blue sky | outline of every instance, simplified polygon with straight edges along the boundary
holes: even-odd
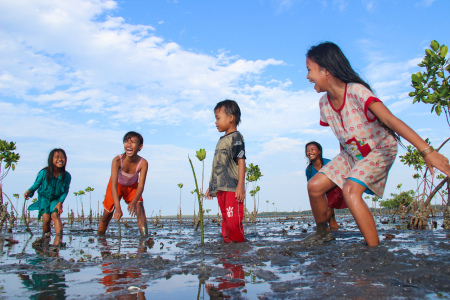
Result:
[[[243,122],[239,128],[246,141],[247,162],[259,165],[264,176],[260,182],[260,211],[266,211],[266,199],[279,210],[305,210],[310,208],[306,189],[304,144],[314,139],[323,145],[325,157],[331,158],[338,153],[338,143],[330,130],[319,126],[318,95],[306,79],[305,54],[310,46],[329,39],[340,46],[353,66],[371,85],[379,97],[396,115],[424,137],[428,137],[438,146],[449,134],[445,118],[430,114],[431,107],[421,104],[412,105],[410,79],[432,39],[449,45],[448,35],[450,2],[445,0],[379,1],[274,1],[108,1],[94,0],[50,1],[0,0],[0,138],[16,142],[21,158],[16,169],[3,180],[4,191],[10,196],[14,193],[23,194],[45,163],[50,149],[63,147],[68,153],[67,169],[72,175],[71,191],[64,208],[77,206],[73,193],[90,186],[96,190],[91,194],[95,208],[102,199],[109,177],[112,158],[123,150],[122,137],[129,130],[140,131],[144,137],[144,147],[141,153],[149,162],[149,173],[143,197],[147,215],[161,211],[162,215],[175,214],[180,198],[178,183],[182,183],[182,209],[184,214],[192,214],[194,184],[187,157],[193,157],[197,173],[201,173],[201,163],[195,159],[195,149],[204,148],[208,151],[205,163],[205,186],[208,182],[214,149],[220,135],[214,125],[213,106],[223,99],[234,99],[240,104]],[[416,183],[412,178],[413,170],[402,165],[398,159],[391,171],[385,193],[386,198],[400,182],[404,189],[415,188]],[[206,208],[217,211],[217,201],[206,201]],[[90,203],[85,196],[83,204]]]

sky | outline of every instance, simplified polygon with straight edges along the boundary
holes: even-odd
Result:
[[[450,135],[445,117],[429,113],[432,107],[422,103],[412,104],[411,74],[421,70],[418,66],[432,40],[449,45],[448,35],[450,2],[446,0],[377,1],[322,0],[177,1],[47,0],[0,0],[0,140],[15,141],[20,158],[15,171],[11,171],[3,181],[3,191],[10,197],[16,192],[22,196],[13,205],[23,206],[23,193],[32,185],[39,170],[45,166],[49,152],[56,147],[65,149],[68,157],[67,168],[72,177],[69,195],[64,203],[64,209],[78,207],[74,193],[92,186],[91,201],[95,211],[103,199],[110,174],[112,158],[123,152],[122,136],[131,129],[140,132],[145,140],[140,155],[148,160],[149,170],[143,196],[147,215],[175,215],[181,199],[182,214],[192,214],[194,209],[194,181],[188,159],[192,158],[200,181],[203,166],[195,157],[195,151],[205,147],[207,154],[204,163],[204,187],[208,185],[215,146],[221,135],[216,129],[213,109],[217,102],[226,99],[236,100],[242,111],[242,123],[238,128],[245,140],[247,163],[258,165],[263,175],[259,182],[259,211],[294,211],[310,209],[306,185],[305,169],[307,164],[304,148],[307,142],[315,140],[322,144],[325,158],[332,158],[340,152],[338,142],[330,129],[319,125],[319,97],[306,77],[305,54],[310,47],[324,41],[331,41],[339,45],[355,70],[372,86],[376,94],[394,114],[408,124],[424,138],[428,136],[436,147]],[[398,157],[389,175],[384,200],[396,191],[399,183],[404,190],[417,188],[413,169],[403,165]],[[205,208],[217,213],[217,200],[205,201]],[[247,191],[248,210],[253,210],[253,200]],[[89,206],[89,195],[81,199],[85,208]],[[449,156],[450,150],[444,146],[442,153]]]

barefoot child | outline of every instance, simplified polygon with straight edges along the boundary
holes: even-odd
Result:
[[[217,144],[214,156],[211,177],[208,190],[205,195],[207,199],[217,196],[220,209],[223,217],[222,228],[223,241],[226,243],[235,242],[245,242],[244,231],[242,226],[243,214],[243,202],[245,198],[245,190],[244,186],[245,180],[245,148],[243,136],[236,130],[240,122],[241,113],[239,107],[235,101],[231,100],[225,100],[218,103],[214,109],[216,121],[215,123],[218,131],[226,133],[219,140]]]
[[[305,149],[305,153],[308,159],[309,159],[309,163],[306,169],[306,176],[308,181],[315,175],[319,172],[322,167],[327,164],[330,160],[322,157],[322,147],[318,142],[313,141],[306,144]],[[335,229],[339,228],[335,218],[335,208],[339,209],[343,209],[348,208],[343,198],[342,190],[337,186],[336,187],[327,192],[326,194],[328,206],[327,213],[327,221],[329,224],[330,229]]]
[[[130,131],[124,136],[123,140],[125,153],[115,156],[112,162],[111,175],[103,204],[104,208],[104,212],[98,228],[98,234],[101,235],[105,234],[109,223],[114,213],[114,217],[118,222],[123,214],[121,209],[120,200],[122,197],[128,205],[128,210],[131,216],[137,216],[138,226],[142,236],[148,236],[148,231],[147,222],[144,208],[142,195],[146,179],[148,167],[148,162],[137,154],[143,147],[143,137],[137,132]]]
[[[63,203],[68,194],[71,179],[71,175],[65,170],[67,159],[66,152],[62,149],[56,148],[51,151],[48,157],[48,166],[42,169],[38,174],[34,184],[24,193],[24,197],[27,201],[31,197],[33,197],[35,191],[38,190],[38,201],[32,204],[28,208],[28,210],[38,210],[38,220],[42,215],[43,229],[43,235],[50,234],[51,219],[53,220],[56,234],[53,245],[58,245],[62,242],[63,230],[60,216],[63,211]]]
[[[351,212],[368,246],[375,246],[379,244],[378,234],[372,214],[362,198],[362,193],[369,190],[382,199],[389,170],[394,162],[397,151],[398,134],[417,148],[434,176],[433,166],[450,176],[450,167],[448,159],[437,152],[404,123],[393,115],[388,109],[375,95],[368,84],[358,76],[338,46],[330,42],[325,42],[308,49],[306,62],[308,73],[307,77],[318,93],[325,92],[319,102],[320,112],[320,125],[329,126],[340,142],[341,152],[316,175],[308,183],[308,191],[312,210],[317,226],[316,234],[306,239],[311,242],[324,241],[333,239],[331,235],[327,230],[327,202],[325,193],[337,185],[342,188],[345,201]]]

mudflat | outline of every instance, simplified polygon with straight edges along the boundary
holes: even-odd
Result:
[[[96,235],[96,224],[82,226],[78,223],[64,226],[64,241],[67,245],[61,248],[49,247],[46,241],[36,239],[41,238],[41,224],[31,224],[32,238],[23,225],[16,226],[12,233],[1,232],[0,237],[0,273],[0,298],[11,299],[23,298],[88,299],[222,299],[228,297],[232,299],[397,299],[450,299],[450,231],[442,229],[442,217],[429,218],[429,230],[408,230],[403,220],[390,224],[377,223],[381,246],[368,248],[351,216],[336,216],[341,228],[332,232],[336,239],[322,244],[302,244],[301,240],[314,232],[314,221],[309,218],[275,219],[258,219],[257,223],[244,224],[247,242],[238,244],[223,244],[219,225],[205,219],[205,244],[200,246],[200,231],[195,231],[191,220],[184,220],[162,219],[156,226],[149,223],[150,237],[141,238],[135,221],[129,220],[126,227],[122,224],[119,238],[117,222],[112,222],[106,235],[102,238]]]

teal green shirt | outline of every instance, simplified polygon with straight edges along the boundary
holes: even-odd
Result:
[[[68,194],[71,180],[71,176],[69,172],[65,171],[64,181],[61,173],[56,179],[54,176],[47,182],[46,174],[48,173],[46,168],[40,171],[33,185],[28,189],[30,192],[30,198],[33,196],[35,191],[38,190],[38,201],[32,204],[28,208],[28,210],[39,210],[39,219],[44,212],[50,214],[57,211],[55,207],[59,202],[63,203]]]

